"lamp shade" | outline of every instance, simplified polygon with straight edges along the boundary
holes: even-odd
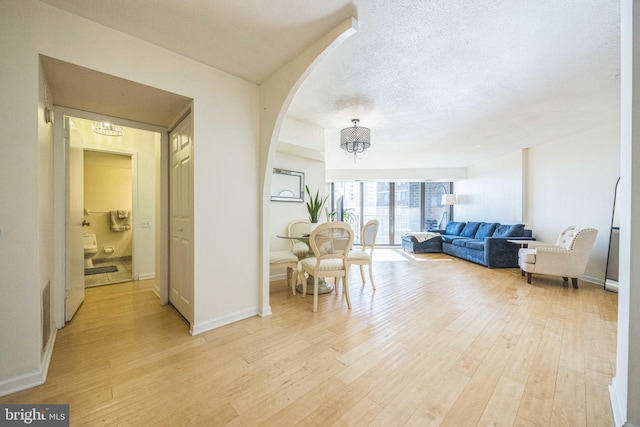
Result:
[[[457,200],[457,198],[455,194],[443,194],[441,200],[441,205],[455,205]]]

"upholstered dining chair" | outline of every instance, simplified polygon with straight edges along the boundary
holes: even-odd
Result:
[[[518,256],[518,263],[523,274],[527,274],[527,283],[531,284],[532,273],[559,276],[563,277],[564,282],[568,282],[568,278],[571,278],[573,287],[578,288],[577,278],[583,275],[593,246],[597,235],[597,230],[593,228],[570,226],[561,232],[557,239],[556,244],[537,244],[533,242],[526,248],[519,249]]]
[[[270,251],[270,268],[277,267],[281,267],[286,268],[287,278],[287,284],[291,287],[292,293],[295,297],[298,277],[298,268],[297,266],[299,261],[297,256],[290,251],[286,250],[280,251]]]
[[[319,224],[311,233],[309,239],[309,244],[315,256],[302,259],[299,264],[299,278],[302,282],[303,292],[303,298],[307,294],[307,281],[304,277],[305,272],[312,276],[314,289],[313,312],[317,312],[318,306],[318,278],[336,277],[336,286],[339,279],[343,279],[343,290],[347,303],[348,308],[351,309],[348,285],[348,266],[347,261],[354,237],[352,228],[346,223],[337,221]]]
[[[372,271],[372,258],[379,225],[379,220],[373,219],[366,223],[361,230],[360,236],[361,250],[351,250],[347,259],[349,267],[354,264],[360,266],[360,270],[363,286],[366,282],[363,265],[368,265],[368,272],[372,287],[374,290],[376,289],[373,278]]]
[[[289,236],[294,235],[309,234],[310,230],[310,221],[307,219],[296,219],[288,223],[287,229],[287,235]],[[305,258],[309,253],[310,249],[308,245],[304,242],[296,239],[291,239],[291,252],[297,256],[299,260]]]

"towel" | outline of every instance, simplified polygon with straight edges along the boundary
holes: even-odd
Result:
[[[124,210],[118,210],[116,211],[110,211],[110,227],[112,231],[125,231],[131,229],[131,218],[130,211]]]
[[[421,243],[427,240],[442,236],[438,233],[430,232],[408,232],[403,235],[409,236],[413,236],[416,240],[417,242]]]

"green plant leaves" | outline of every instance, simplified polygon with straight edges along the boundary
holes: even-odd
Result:
[[[309,199],[306,204],[309,215],[310,223],[319,223],[319,218],[320,212],[328,198],[328,195],[322,200],[319,195],[319,190],[316,191],[315,197],[311,195],[308,185],[305,185],[306,191],[309,197]]]

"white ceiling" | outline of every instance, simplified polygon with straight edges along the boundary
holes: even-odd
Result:
[[[619,0],[351,0],[240,0],[41,0],[49,4],[152,43],[258,84],[329,30],[352,15],[359,20],[359,30],[313,71],[295,96],[288,114],[292,117],[327,129],[326,162],[327,169],[367,169],[463,167],[503,154],[580,132],[619,119]],[[360,118],[360,125],[371,128],[372,146],[366,156],[355,164],[338,147],[340,129],[351,125],[351,118]]]

